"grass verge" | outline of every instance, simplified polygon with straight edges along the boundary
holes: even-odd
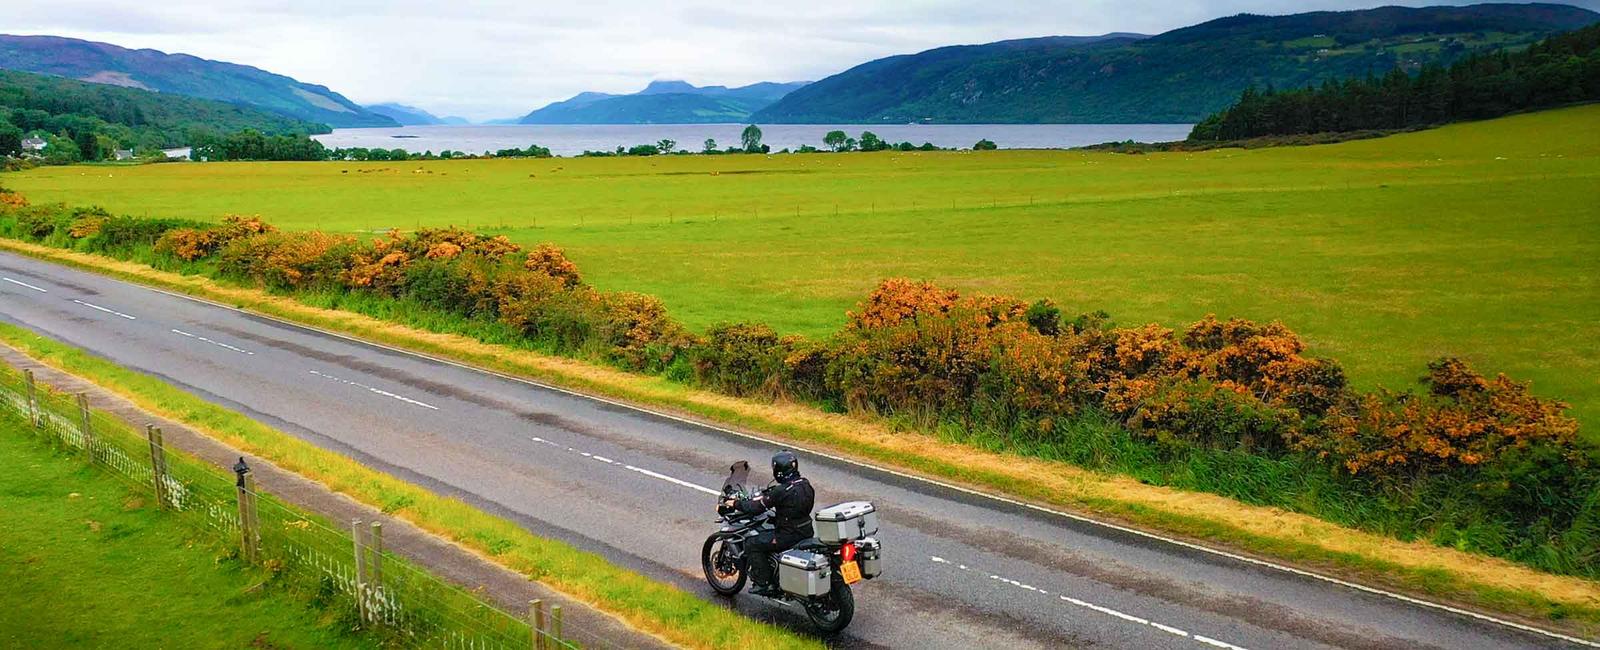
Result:
[[[205,278],[162,272],[141,264],[1,239],[0,248],[321,328],[517,376],[528,377],[716,423],[761,431],[768,435],[925,476],[1005,494],[1036,503],[1092,513],[1141,527],[1226,545],[1244,552],[1275,558],[1358,581],[1589,634],[1600,629],[1600,583],[1544,573],[1505,561],[1420,542],[1407,542],[1350,529],[1305,515],[1242,503],[1218,496],[1146,485],[1130,478],[1086,471],[1067,464],[981,450],[879,422],[867,422],[792,404],[756,402],[689,388],[668,381],[478,341],[462,336],[423,331],[348,312],[322,309],[257,290],[228,286]],[[211,407],[193,396],[46,339],[11,328],[0,328],[0,339],[50,364],[89,378],[163,414]],[[443,520],[418,521],[419,525],[456,538],[477,538],[454,511],[464,506],[456,502]],[[232,430],[265,427],[229,413],[241,422],[179,419],[203,429],[221,425],[224,440]],[[368,492],[382,496],[384,490],[365,485]],[[324,478],[335,490],[346,487]]]
[[[631,625],[685,648],[719,648],[751,645],[770,648],[815,648],[821,644],[785,630],[755,622],[684,591],[618,567],[600,557],[558,541],[538,537],[514,523],[485,513],[461,501],[438,495],[311,444],[189,394],[149,376],[116,365],[82,351],[6,324],[0,324],[0,340],[51,366],[88,379],[129,399],[141,408],[188,425],[252,455],[258,456],[472,549],[595,608],[616,615]]]
[[[108,474],[84,464],[80,456],[68,456],[44,446],[18,419],[0,416],[0,513],[5,513],[0,533],[0,641],[0,646],[18,648],[171,646],[176,639],[188,648],[356,648],[377,646],[377,640],[351,631],[348,622],[333,611],[313,605],[314,596],[267,571],[242,564],[215,546],[215,542],[154,507],[147,497]]]

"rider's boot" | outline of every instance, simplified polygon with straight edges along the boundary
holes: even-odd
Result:
[[[752,595],[767,597],[777,597],[783,593],[776,583],[776,568],[771,558],[759,558],[764,563],[759,567],[752,566],[751,577],[752,586],[751,591]]]

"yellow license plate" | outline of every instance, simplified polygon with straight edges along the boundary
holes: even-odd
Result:
[[[844,579],[847,584],[854,584],[862,580],[861,570],[858,562],[853,561],[841,564],[841,571]]]

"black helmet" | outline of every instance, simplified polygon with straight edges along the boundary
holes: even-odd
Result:
[[[798,460],[795,454],[788,450],[781,450],[771,458],[772,473],[774,478],[781,481],[788,480],[799,476]]]

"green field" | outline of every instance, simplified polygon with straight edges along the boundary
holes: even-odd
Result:
[[[85,465],[82,459],[53,452],[10,417],[0,419],[0,586],[0,647],[20,648],[93,647],[154,648],[164,647],[207,648],[338,648],[375,647],[375,643],[347,632],[348,624],[309,606],[302,594],[287,592],[265,573],[219,557],[217,548],[180,522],[157,510],[148,498],[116,478]]]
[[[1585,106],[1372,140],[1312,147],[1136,155],[1056,151],[1025,151],[352,163],[241,163],[43,168],[0,178],[35,201],[95,204],[133,215],[217,218],[226,213],[260,214],[280,226],[353,232],[450,224],[565,246],[595,285],[656,294],[693,327],[726,320],[764,320],[784,330],[820,335],[842,324],[846,310],[884,276],[924,278],[965,290],[1054,298],[1070,312],[1106,309],[1121,323],[1153,321],[1179,327],[1210,312],[1284,322],[1311,340],[1315,352],[1342,360],[1359,386],[1410,384],[1432,357],[1460,354],[1489,369],[1533,380],[1539,393],[1570,399],[1585,422],[1600,422],[1600,106]]]

